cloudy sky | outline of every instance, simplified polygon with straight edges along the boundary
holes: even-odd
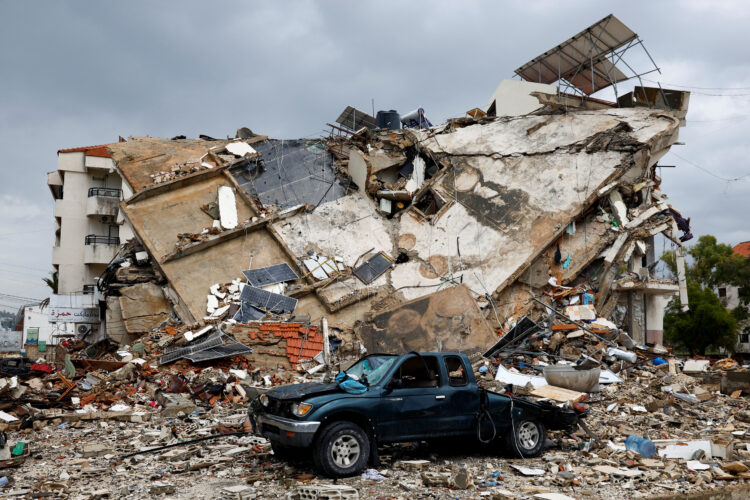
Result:
[[[430,2],[378,1],[162,2],[39,1],[27,2],[0,0],[0,68],[0,308],[17,307],[16,297],[44,298],[49,292],[40,280],[50,268],[54,226],[52,198],[46,185],[46,172],[55,170],[57,149],[117,141],[118,136],[232,135],[239,126],[277,138],[316,137],[349,104],[368,111],[374,98],[376,108],[406,111],[422,105],[433,123],[464,114],[467,109],[484,105],[501,79],[511,77],[515,68],[612,12],[640,35],[662,72],[645,77],[662,82],[662,86],[693,90],[687,127],[681,130],[684,146],[676,146],[662,162],[679,168],[663,170],[664,190],[692,221],[695,235],[712,234],[730,245],[750,239],[750,55],[750,4],[742,1],[619,2],[579,1],[563,5],[556,1],[440,1]],[[645,69],[647,60],[634,53],[634,63]]]

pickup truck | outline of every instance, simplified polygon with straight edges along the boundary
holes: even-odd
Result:
[[[0,376],[23,376],[29,374],[34,361],[28,358],[22,357],[13,357],[11,358],[4,358],[0,359]]]
[[[581,416],[586,415],[583,410],[561,408],[546,402],[537,402],[510,394],[499,394],[479,388],[468,358],[460,353],[411,353],[403,355],[375,354],[367,355],[336,377],[338,383],[309,383],[289,385],[272,389],[256,398],[250,406],[249,414],[256,431],[270,440],[274,453],[282,458],[291,456],[303,449],[311,450],[316,469],[330,477],[346,477],[361,473],[369,463],[377,463],[377,445],[384,443],[419,441],[448,437],[470,437],[485,443],[496,442],[518,457],[534,457],[542,451],[547,429],[575,429]]]

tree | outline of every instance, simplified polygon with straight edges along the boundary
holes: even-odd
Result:
[[[669,304],[664,319],[664,337],[675,345],[683,346],[689,350],[691,355],[704,354],[708,348],[724,348],[732,352],[736,346],[737,323],[747,317],[747,306],[750,301],[750,260],[735,254],[731,246],[718,243],[714,236],[706,235],[700,237],[696,244],[686,249],[693,262],[685,266],[688,289],[689,312],[683,313],[679,312],[679,300],[675,299]],[[739,287],[740,305],[731,312],[725,308],[713,290],[720,285],[731,285]],[[661,258],[673,275],[677,275],[676,256],[675,251],[666,251]]]
[[[731,246],[724,244],[719,244],[714,236],[705,235],[700,237],[698,243],[691,247],[687,247],[687,253],[693,260],[692,265],[686,266],[686,272],[688,280],[693,280],[705,287],[715,287],[721,285],[730,285],[737,286],[740,290],[740,301],[746,304],[750,303],[750,259],[742,257],[734,252]],[[677,272],[675,251],[665,251],[661,259],[675,277]]]
[[[56,271],[52,271],[49,273],[49,277],[42,278],[42,281],[52,290],[53,294],[58,294],[58,275]]]
[[[697,354],[704,355],[709,348],[724,348],[733,353],[737,340],[737,320],[723,305],[720,300],[710,288],[704,287],[694,280],[690,280],[688,287],[690,310],[685,313],[681,313],[678,299],[671,301],[667,308],[664,319],[664,336],[673,345],[686,348],[692,357]]]
[[[688,254],[692,257],[694,262],[690,269],[690,276],[704,286],[716,287],[723,284],[736,286],[742,289],[750,288],[750,260],[736,254],[731,246],[724,244],[719,244],[714,236],[706,235],[700,237],[698,243],[688,249]],[[746,297],[749,290],[743,290]]]

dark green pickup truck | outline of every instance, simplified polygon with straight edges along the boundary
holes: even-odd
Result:
[[[271,441],[274,452],[283,457],[300,448],[311,448],[316,467],[324,474],[333,477],[344,477],[360,473],[370,461],[377,461],[377,445],[383,443],[426,440],[455,436],[467,436],[484,442],[499,441],[518,457],[531,457],[539,454],[544,444],[546,429],[574,429],[582,413],[543,402],[535,402],[522,397],[498,394],[478,387],[471,365],[466,355],[455,353],[411,353],[402,355],[371,354],[363,358],[337,377],[338,383],[311,383],[290,385],[272,389],[255,400],[251,406],[250,413],[257,431]]]

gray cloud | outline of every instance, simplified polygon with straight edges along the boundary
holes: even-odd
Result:
[[[750,10],[745,2],[618,2],[584,1],[562,8],[558,2],[392,2],[262,2],[198,1],[148,2],[41,2],[1,2],[0,14],[6,22],[0,36],[0,63],[4,69],[0,85],[0,144],[3,154],[0,189],[0,292],[35,297],[47,295],[39,278],[50,265],[53,226],[52,203],[44,174],[56,168],[56,149],[115,141],[118,135],[197,136],[200,132],[223,138],[241,125],[275,137],[318,136],[348,103],[369,111],[373,98],[377,109],[409,110],[422,105],[435,123],[485,103],[501,78],[511,77],[514,68],[611,12],[639,33],[663,71],[648,78],[695,87],[747,87],[735,93],[750,94],[750,61],[745,53],[750,37],[746,28]],[[722,177],[731,178],[750,173],[747,133],[750,116],[750,95],[731,98],[694,94],[678,154]],[[664,189],[693,221],[696,235],[710,233],[731,244],[750,239],[750,230],[743,214],[750,212],[750,180],[726,183],[670,155],[663,162],[679,165],[677,169],[663,169]],[[726,94],[727,90],[703,90],[707,94]]]

